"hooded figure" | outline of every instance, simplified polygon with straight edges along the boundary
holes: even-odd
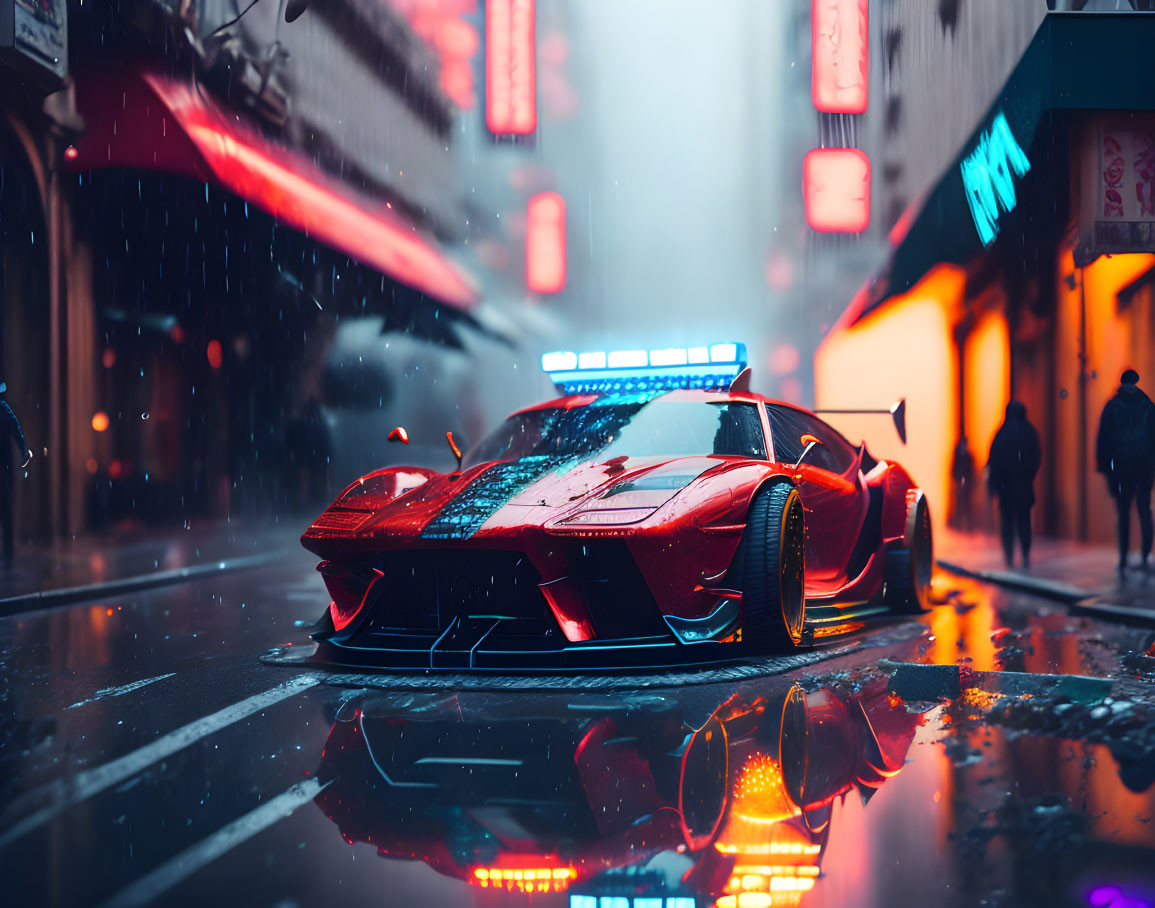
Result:
[[[1033,482],[1041,464],[1041,449],[1037,432],[1027,419],[1025,406],[1020,401],[1010,401],[1006,407],[1005,420],[993,440],[988,461],[988,490],[999,499],[1002,542],[1007,565],[1013,565],[1014,540],[1016,528],[1022,548],[1024,566],[1029,566],[1029,554],[1031,543],[1030,511],[1035,502]]]
[[[1096,447],[1097,470],[1105,475],[1110,493],[1115,499],[1117,507],[1120,573],[1126,568],[1130,530],[1130,508],[1133,500],[1138,511],[1142,541],[1141,556],[1145,567],[1151,551],[1153,533],[1151,503],[1152,481],[1155,472],[1155,405],[1137,385],[1139,374],[1129,368],[1121,375],[1121,386],[1105,406],[1101,416]]]

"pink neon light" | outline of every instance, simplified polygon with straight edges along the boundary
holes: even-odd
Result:
[[[493,134],[530,134],[535,130],[537,120],[535,74],[535,0],[486,0],[486,109],[487,127]]]
[[[564,288],[566,279],[566,253],[565,204],[563,198],[555,192],[538,193],[529,200],[527,208],[526,249],[526,286],[531,292],[547,294],[560,292]]]
[[[470,275],[447,257],[435,240],[390,206],[357,192],[319,169],[308,157],[270,141],[186,83],[154,72],[105,67],[85,76],[76,98],[86,122],[86,132],[77,143],[77,157],[64,163],[70,172],[107,167],[134,167],[180,174],[219,184],[301,232],[444,303],[467,309],[479,301],[478,288]]]
[[[221,184],[298,230],[348,252],[351,256],[443,301],[468,306],[477,299],[476,290],[464,279],[463,274],[410,225],[388,210],[372,212],[327,186],[328,180],[319,173],[308,173],[301,162],[277,158],[239,131],[234,133],[224,128],[225,118],[214,116],[187,86],[147,73],[145,79],[184,125],[185,131]]]
[[[827,148],[810,150],[805,156],[803,163],[803,187],[806,219],[811,228],[820,232],[857,233],[867,229],[870,221],[870,161],[866,154],[855,148]]]
[[[861,114],[866,111],[868,103],[868,0],[811,0],[812,58],[812,103],[819,112]]]

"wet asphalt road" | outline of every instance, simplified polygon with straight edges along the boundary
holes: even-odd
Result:
[[[265,665],[256,656],[275,645],[302,644],[326,597],[309,557],[289,565],[248,571],[110,600],[0,619],[0,866],[7,905],[233,904],[263,906],[450,904],[644,908],[705,906],[946,904],[1155,905],[1155,797],[1142,750],[987,721],[990,701],[974,693],[952,703],[903,703],[888,696],[880,659],[1130,679],[1149,633],[1070,616],[1056,607],[946,576],[936,590],[950,598],[917,622],[858,629],[830,643],[822,661],[764,678],[607,692],[381,691],[332,686],[321,672]]]

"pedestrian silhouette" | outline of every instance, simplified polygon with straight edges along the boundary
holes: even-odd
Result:
[[[1152,482],[1155,475],[1155,406],[1145,393],[1137,387],[1139,376],[1135,370],[1129,369],[1122,374],[1120,387],[1104,407],[1100,421],[1096,447],[1097,470],[1105,475],[1110,493],[1115,499],[1118,520],[1119,568],[1120,574],[1126,569],[1130,537],[1130,509],[1133,501],[1138,512],[1141,534],[1142,565],[1146,568],[1152,547],[1153,530],[1151,504]]]
[[[1004,422],[993,439],[988,460],[988,489],[999,499],[1001,539],[1007,566],[1012,566],[1016,531],[1021,545],[1024,567],[1029,567],[1029,556],[1032,538],[1030,512],[1035,502],[1033,483],[1041,462],[1041,450],[1037,431],[1027,419],[1025,405],[1018,401],[1011,401],[1006,406]]]
[[[12,453],[12,444],[16,443],[21,455],[21,468],[27,465],[32,457],[32,452],[28,447],[18,419],[3,396],[7,389],[6,383],[0,381],[0,466],[0,535],[2,539],[3,562],[5,568],[11,567],[14,545],[13,509],[15,468]]]
[[[952,475],[955,485],[956,520],[962,530],[970,532],[972,524],[972,510],[971,493],[974,470],[974,459],[969,449],[967,437],[963,436],[955,448],[952,463]]]

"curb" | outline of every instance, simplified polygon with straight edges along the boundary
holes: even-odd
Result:
[[[938,559],[936,562],[939,567],[950,572],[1008,588],[1023,591],[1070,605],[1076,604],[1092,598],[1093,594],[1081,588],[1058,581],[1051,581],[1010,571],[971,569],[955,562]]]
[[[289,560],[291,553],[289,549],[275,552],[239,557],[127,577],[96,584],[46,590],[0,599],[0,617],[42,609],[54,608],[162,586],[173,585],[222,574],[262,567]]]
[[[1155,627],[1155,610],[1137,609],[1111,603],[1107,597],[1095,597],[1073,604],[1072,611],[1077,614],[1088,615],[1104,619],[1117,621],[1121,623],[1151,627]]]
[[[988,583],[1032,594],[1058,602],[1069,607],[1073,613],[1121,623],[1145,626],[1155,626],[1155,609],[1139,609],[1112,603],[1109,596],[1096,594],[1072,585],[1007,571],[971,569],[957,563],[939,559],[935,562],[939,567],[952,573],[973,578]]]

